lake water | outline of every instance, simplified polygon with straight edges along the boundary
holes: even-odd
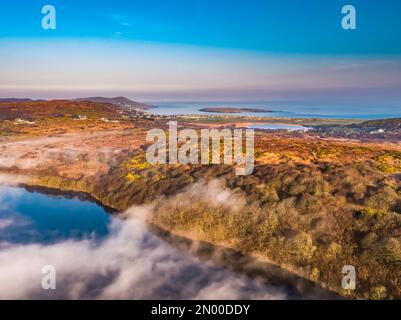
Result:
[[[52,243],[63,240],[72,239],[79,240],[87,238],[101,239],[107,236],[108,232],[108,226],[112,218],[111,215],[106,214],[103,208],[92,202],[86,201],[82,201],[76,198],[70,199],[60,196],[51,196],[25,190],[20,188],[6,187],[0,187],[0,225],[2,225],[0,236],[0,242],[4,241],[23,244],[32,243]]]
[[[254,129],[276,130],[280,130],[299,131],[306,131],[310,129],[308,128],[303,126],[297,125],[288,124],[284,124],[270,123],[272,124],[264,123],[261,123],[257,124],[253,124],[249,126],[249,128]]]
[[[271,285],[259,279],[253,279],[242,273],[237,273],[209,261],[201,260],[174,247],[148,231],[146,225],[138,218],[123,220],[109,214],[101,207],[95,203],[78,199],[46,195],[19,188],[0,186],[0,299],[196,299],[282,299],[315,297],[312,291],[304,293],[297,292],[297,282],[293,285]],[[40,285],[42,277],[41,268],[45,265],[55,266],[57,278],[57,290],[43,290]]]
[[[228,102],[171,102],[167,103],[163,102],[149,102],[156,107],[149,110],[151,113],[162,115],[175,115],[179,114],[188,115],[188,114],[221,115],[220,113],[203,112],[198,110],[208,107],[253,108],[274,111],[272,112],[256,112],[232,113],[227,115],[252,116],[277,117],[304,118],[332,118],[355,119],[380,119],[401,117],[401,105],[396,103],[390,105],[386,103],[385,107],[378,102],[367,101],[363,103],[355,104],[354,102],[350,103],[337,104],[333,103],[306,103],[289,101],[291,102],[266,102],[250,103]]]

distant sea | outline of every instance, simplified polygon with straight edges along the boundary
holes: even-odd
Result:
[[[201,112],[199,109],[210,107],[250,108],[253,108],[274,111],[272,112],[257,112],[231,113],[228,115],[255,116],[261,116],[291,118],[331,118],[354,119],[364,119],[369,120],[374,119],[401,118],[401,105],[397,107],[393,105],[389,106],[382,106],[350,105],[320,104],[316,103],[310,104],[305,103],[283,102],[257,102],[259,103],[221,102],[149,102],[156,107],[148,110],[155,114],[165,115],[188,114],[219,115],[220,113]]]

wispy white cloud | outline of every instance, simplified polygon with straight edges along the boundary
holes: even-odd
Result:
[[[143,206],[130,208],[125,214],[126,220],[113,219],[109,227],[109,235],[101,241],[92,238],[78,241],[71,240],[50,244],[26,244],[0,243],[0,299],[52,299],[56,298],[67,299],[169,299],[287,299],[287,291],[283,287],[266,285],[258,280],[217,267],[207,262],[201,262],[196,258],[179,251],[149,232],[145,223],[146,217],[152,214],[153,206]],[[212,205],[235,201],[234,197],[217,182],[213,182],[209,185],[199,185],[186,191],[186,195],[180,200],[195,197],[200,188],[206,190],[200,195],[206,199],[215,199]],[[44,265],[53,265],[56,269],[57,290],[52,291],[43,290],[41,286],[42,275],[41,270]],[[6,227],[13,221],[4,219],[0,221]],[[167,201],[177,201],[173,198]]]
[[[285,290],[279,287],[269,287],[240,275],[201,263],[175,250],[155,237],[148,234],[140,221],[135,218],[123,222],[115,220],[110,227],[111,234],[105,241],[99,244],[91,240],[73,241],[66,241],[50,245],[33,244],[29,245],[10,245],[0,247],[0,299],[62,298],[67,299],[89,298],[94,299],[237,299],[245,298],[252,299],[286,299]],[[57,287],[56,291],[46,291],[41,288],[42,266],[51,264],[56,268]]]
[[[13,219],[9,218],[5,219],[1,219],[0,217],[0,231],[9,227],[13,225]]]

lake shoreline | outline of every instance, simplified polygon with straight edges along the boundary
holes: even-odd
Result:
[[[324,283],[311,281],[300,273],[275,263],[261,256],[244,254],[234,248],[221,246],[212,242],[208,242],[169,231],[165,229],[151,220],[147,220],[148,231],[170,245],[177,250],[190,256],[194,256],[203,262],[211,262],[217,266],[235,273],[239,275],[244,275],[253,280],[258,279],[262,279],[263,285],[272,286],[283,287],[288,294],[288,299],[315,299],[317,298],[327,300],[338,299],[343,300],[344,298],[336,291],[327,287]],[[65,190],[39,185],[23,183],[13,187],[21,188],[29,192],[37,193],[52,197],[60,197],[68,199],[76,199],[94,203],[104,209],[106,213],[111,215],[119,219],[125,220],[127,217],[120,212],[105,205],[89,193],[80,191],[69,190]]]
[[[87,192],[71,190],[64,190],[56,188],[39,185],[22,183],[17,185],[17,187],[22,188],[29,192],[39,193],[50,196],[58,197],[60,196],[69,199],[78,199],[82,201],[86,201],[94,203],[103,208],[107,213],[115,216],[121,213],[116,209],[111,207],[104,204],[99,200],[97,199],[91,194]]]

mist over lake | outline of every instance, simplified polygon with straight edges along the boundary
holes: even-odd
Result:
[[[264,284],[262,280],[250,278],[243,274],[238,274],[215,265],[211,262],[203,261],[178,250],[148,231],[146,226],[138,219],[121,220],[112,216],[96,203],[79,199],[75,197],[67,198],[61,195],[45,195],[20,188],[0,186],[0,284],[0,298],[23,299],[76,299],[80,298],[149,299],[281,299],[302,298],[294,294],[294,290],[284,286]],[[57,272],[57,291],[45,291],[40,286],[42,265],[54,265]]]

